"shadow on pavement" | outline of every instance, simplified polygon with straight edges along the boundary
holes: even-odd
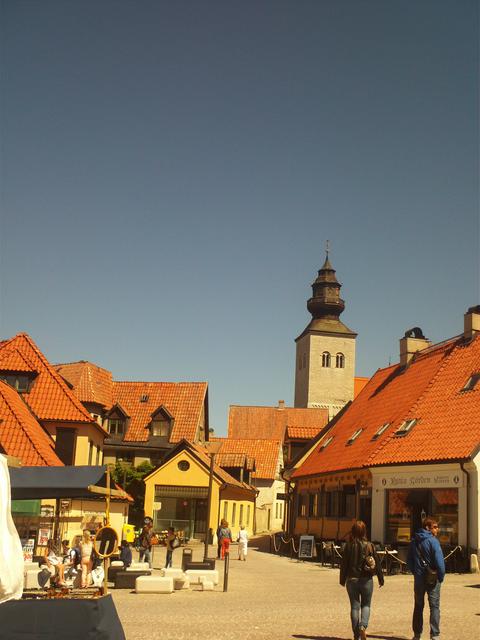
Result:
[[[347,639],[337,637],[329,636],[306,635],[300,634],[295,634],[291,637],[306,640],[345,640]],[[378,640],[406,640],[405,636],[400,637],[391,635],[387,635],[381,634],[382,635],[374,634],[368,634],[368,638],[374,638]]]

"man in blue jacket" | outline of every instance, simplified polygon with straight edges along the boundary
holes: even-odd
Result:
[[[409,547],[407,562],[409,570],[414,574],[414,599],[415,603],[412,623],[414,634],[413,640],[420,640],[423,628],[423,614],[425,595],[427,593],[430,610],[430,636],[432,640],[440,640],[440,588],[445,575],[445,566],[443,554],[440,544],[437,538],[439,527],[438,523],[434,518],[426,517],[423,521],[423,527],[415,533]],[[426,565],[437,571],[438,581],[434,587],[426,587],[425,582],[425,571]]]

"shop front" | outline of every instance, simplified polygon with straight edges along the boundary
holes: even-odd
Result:
[[[423,518],[428,515],[437,519],[439,523],[439,540],[443,547],[467,544],[467,520],[466,515],[467,495],[465,475],[459,463],[450,465],[437,465],[371,469],[373,485],[373,510],[372,537],[396,547],[409,543],[413,534],[421,525]]]
[[[193,538],[204,539],[206,530],[208,495],[208,487],[163,486],[156,484],[153,511],[154,531],[165,531],[172,525],[176,531],[181,532],[181,537],[186,540]]]

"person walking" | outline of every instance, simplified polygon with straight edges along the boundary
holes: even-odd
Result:
[[[219,538],[221,549],[221,559],[224,559],[226,553],[229,553],[230,544],[232,541],[232,534],[228,522],[224,519],[222,519],[219,534]]]
[[[166,538],[166,561],[165,568],[172,567],[173,551],[178,545],[177,541],[177,537],[175,533],[174,527],[169,527],[168,532]]]
[[[414,535],[409,547],[407,559],[407,566],[414,576],[414,608],[412,620],[412,626],[414,634],[413,640],[420,640],[423,629],[423,614],[425,599],[425,594],[427,594],[430,611],[430,640],[440,640],[440,588],[445,576],[445,564],[442,550],[437,537],[439,529],[438,521],[431,517],[427,517],[423,520],[422,527]]]
[[[217,559],[221,559],[221,531],[223,527],[228,526],[226,520],[222,518],[218,527],[217,528],[216,532],[217,538]]]
[[[351,609],[350,614],[354,640],[367,640],[366,630],[368,627],[373,589],[373,575],[377,575],[379,586],[383,587],[384,579],[381,564],[373,544],[366,539],[366,524],[358,519],[352,526],[349,539],[343,547],[340,569],[340,584],[346,587],[350,602]]]
[[[139,562],[148,562],[150,569],[152,568],[152,558],[151,554],[152,550],[153,526],[152,522],[148,521],[143,527],[140,535],[139,542],[140,546],[139,551]]]
[[[93,548],[93,544],[90,531],[85,529],[82,534],[82,539],[80,543],[81,567],[81,588],[88,588],[93,564],[92,560]]]
[[[237,539],[238,545],[238,560],[246,561],[246,558],[248,550],[248,534],[246,530],[244,525],[241,524]]]

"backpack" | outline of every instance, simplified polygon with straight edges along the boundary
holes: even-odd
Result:
[[[373,548],[371,543],[367,543],[364,548],[364,556],[362,564],[362,573],[368,576],[372,576],[376,574],[376,563],[375,558],[373,554]]]

